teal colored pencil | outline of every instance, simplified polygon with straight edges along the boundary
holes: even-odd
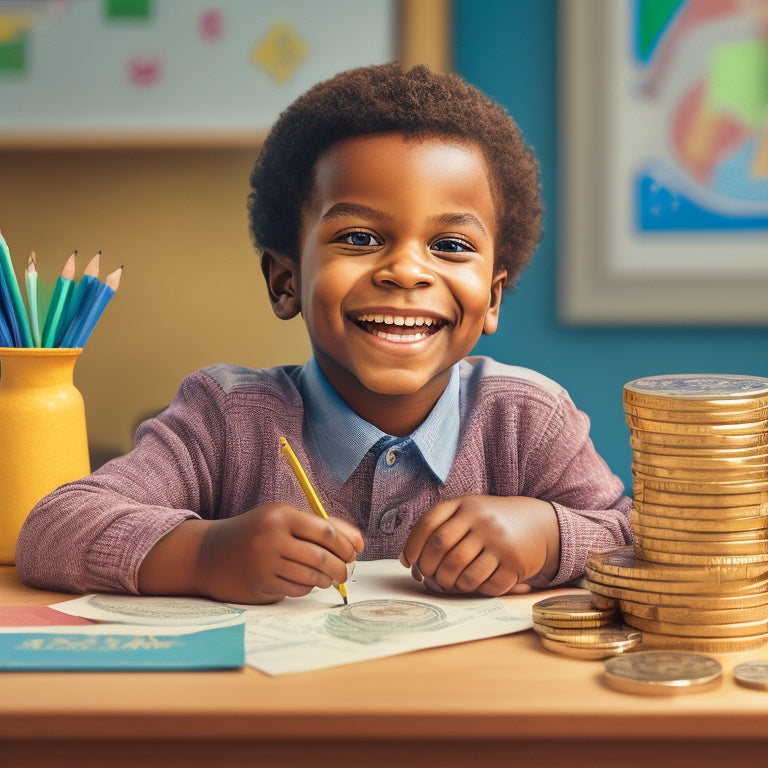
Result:
[[[8,246],[0,231],[0,270],[2,270],[6,287],[9,292],[13,312],[17,320],[21,337],[22,346],[30,347],[34,346],[29,323],[24,305],[14,271]]]
[[[41,347],[41,336],[39,324],[38,297],[38,277],[36,259],[36,253],[32,252],[27,262],[26,279],[26,289],[30,323],[32,335],[35,347]]]
[[[76,251],[70,256],[64,266],[55,286],[53,296],[47,312],[42,337],[42,347],[49,348],[55,346],[55,340],[58,329],[66,312],[68,301],[74,286],[74,282]]]

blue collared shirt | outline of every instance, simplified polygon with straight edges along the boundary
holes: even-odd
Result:
[[[441,482],[445,482],[456,453],[460,426],[458,364],[453,367],[448,385],[424,422],[408,437],[396,437],[388,435],[360,417],[343,401],[322,372],[316,360],[313,356],[301,370],[297,382],[304,402],[306,435],[314,455],[325,464],[342,483],[348,479],[365,455],[375,446],[385,465],[392,466],[399,461],[411,462],[416,461],[427,467]]]

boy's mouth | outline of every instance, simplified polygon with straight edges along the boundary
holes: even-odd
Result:
[[[398,315],[382,313],[366,313],[351,317],[352,321],[367,332],[385,340],[402,343],[416,342],[428,337],[439,331],[447,322],[439,318],[419,315]]]

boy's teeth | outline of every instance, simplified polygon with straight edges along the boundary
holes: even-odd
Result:
[[[358,317],[358,322],[370,322],[388,325],[405,326],[431,326],[434,322],[432,318],[426,318],[422,316],[405,316],[377,314],[364,314]]]

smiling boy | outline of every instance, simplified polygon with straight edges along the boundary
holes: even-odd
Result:
[[[170,408],[138,429],[135,449],[82,480],[55,491],[33,510],[18,541],[17,566],[25,583],[60,589],[203,595],[234,602],[270,602],[345,580],[348,562],[395,556],[433,591],[496,595],[559,584],[582,575],[587,552],[630,542],[629,498],[589,441],[587,420],[557,383],[531,371],[468,356],[481,335],[496,332],[504,288],[515,283],[538,242],[541,213],[536,162],[506,112],[457,77],[434,75],[422,66],[403,74],[395,64],[351,70],[312,88],[283,113],[265,142],[252,176],[251,226],[275,314],[284,320],[301,314],[310,338],[313,356],[306,365],[254,370],[224,364],[187,376]],[[279,435],[288,437],[331,515],[329,522],[310,515],[298,484],[279,456]]]

